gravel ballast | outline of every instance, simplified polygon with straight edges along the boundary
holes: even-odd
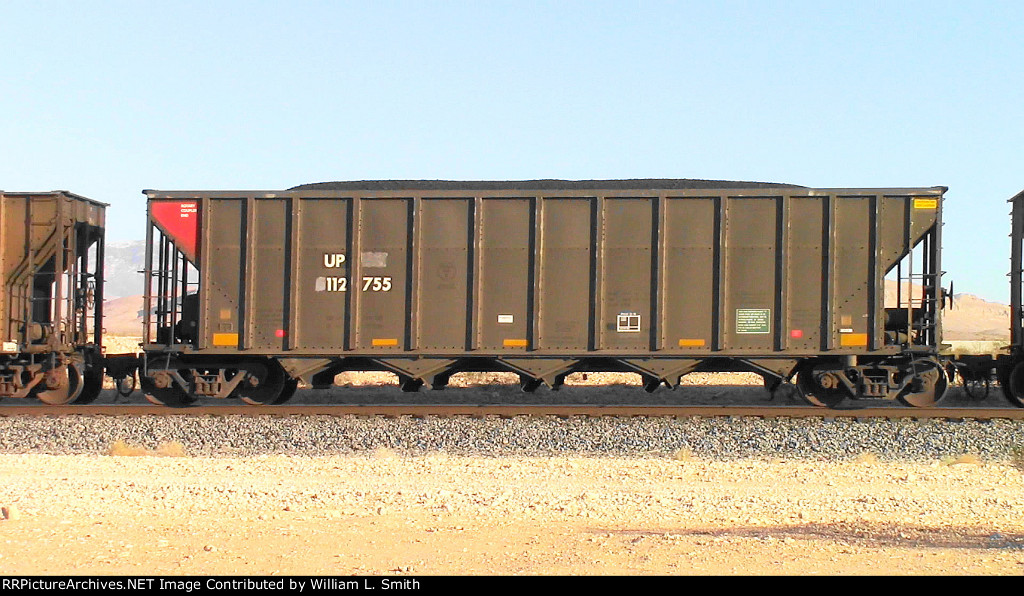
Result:
[[[165,443],[179,443],[186,454],[198,456],[244,456],[266,454],[325,455],[358,453],[384,449],[412,455],[440,452],[456,455],[511,456],[572,454],[626,456],[670,456],[683,452],[701,458],[730,459],[762,456],[841,461],[869,453],[884,460],[925,461],[971,454],[990,460],[1008,460],[1022,441],[1024,422],[1004,420],[982,421],[757,418],[658,418],[514,417],[397,418],[319,415],[286,417],[233,415],[221,417],[149,416],[0,417],[0,453],[103,454],[119,441],[153,450]]]

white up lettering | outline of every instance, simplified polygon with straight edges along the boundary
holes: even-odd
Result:
[[[324,253],[324,266],[328,268],[334,268],[341,267],[344,263],[346,259],[345,254],[341,253]]]

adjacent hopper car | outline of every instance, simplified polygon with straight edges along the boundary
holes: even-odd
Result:
[[[1011,216],[1011,232],[1010,309],[1011,314],[1009,354],[996,359],[997,374],[1006,397],[1016,406],[1024,408],[1024,315],[1022,309],[1024,305],[1024,243],[1024,190],[1009,200],[1012,205]]]
[[[104,204],[67,192],[13,193],[0,191],[0,278],[3,282],[0,307],[0,397],[33,397],[50,404],[93,401],[99,394],[103,378],[102,337]]]
[[[949,297],[940,284],[943,187],[822,189],[780,184],[660,179],[576,181],[384,181],[319,183],[282,191],[144,191],[149,200],[141,355],[104,355],[102,342],[104,204],[69,193],[0,193],[0,271],[5,288],[0,299],[0,397],[34,397],[51,404],[92,401],[105,373],[119,381],[137,374],[145,396],[156,403],[180,407],[200,397],[233,398],[252,404],[282,404],[301,382],[326,387],[339,372],[374,370],[394,372],[405,391],[442,387],[458,372],[503,371],[518,374],[523,389],[558,388],[573,371],[637,372],[650,392],[693,371],[746,371],[761,374],[769,391],[790,393],[818,406],[834,406],[846,399],[891,400],[926,408],[943,396],[951,371],[973,378],[997,376],[1011,402],[1024,408],[1024,355],[1021,311],[1024,192],[1013,198],[1012,345],[1006,352],[952,358],[943,349],[941,312]],[[896,292],[886,301],[886,281]]]

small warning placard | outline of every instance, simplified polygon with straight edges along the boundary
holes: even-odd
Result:
[[[736,309],[736,321],[735,325],[736,333],[743,334],[766,334],[770,333],[770,327],[771,313],[770,309]]]

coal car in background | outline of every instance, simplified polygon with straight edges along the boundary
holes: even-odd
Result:
[[[0,278],[4,287],[0,297],[0,397],[34,397],[48,404],[84,403],[94,400],[101,390],[104,372],[102,345],[103,266],[105,204],[65,191],[15,193],[0,191]]]
[[[1024,407],[1024,309],[1024,244],[1024,190],[1009,200],[1011,204],[1011,216],[1010,301],[1010,343],[1003,352],[995,356],[997,375],[1005,395],[1010,402],[1019,407]]]

